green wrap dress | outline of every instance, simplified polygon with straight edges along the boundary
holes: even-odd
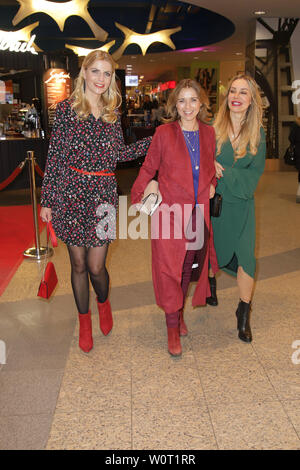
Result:
[[[254,194],[260,177],[264,171],[265,163],[266,147],[265,134],[263,128],[261,128],[261,139],[256,156],[252,155],[249,150],[243,158],[234,160],[234,151],[229,139],[223,146],[221,152],[217,157],[217,161],[224,167],[223,176],[218,181],[216,192],[220,193],[223,197],[222,211],[220,217],[216,218],[212,217],[212,221],[214,236],[214,242],[219,266],[223,271],[236,276],[239,265],[250,276],[254,279],[256,265],[255,254],[255,240],[256,236],[255,223],[255,215]]]

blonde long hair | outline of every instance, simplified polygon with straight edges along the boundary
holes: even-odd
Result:
[[[214,127],[216,132],[217,146],[217,155],[220,154],[223,144],[228,140],[230,132],[233,132],[233,128],[228,103],[228,98],[232,85],[236,80],[243,79],[248,83],[251,96],[251,101],[241,125],[240,131],[237,137],[239,137],[239,142],[235,152],[235,159],[241,158],[246,155],[248,146],[249,146],[251,154],[256,155],[259,143],[260,143],[260,129],[262,125],[262,117],[263,109],[262,100],[259,91],[258,86],[252,77],[244,74],[240,74],[232,78],[228,85],[228,88],[225,99],[220,107],[214,123]]]
[[[91,52],[84,58],[80,72],[75,83],[75,88],[70,98],[72,107],[80,119],[87,119],[91,111],[90,105],[85,95],[85,80],[83,74],[83,70],[87,70],[96,60],[101,60],[109,62],[112,67],[112,74],[110,86],[99,98],[98,102],[99,106],[102,105],[101,110],[101,116],[102,120],[108,123],[114,123],[117,119],[117,115],[115,111],[121,104],[122,100],[116,81],[115,74],[116,64],[110,55],[106,52],[100,50],[96,50]]]
[[[163,119],[164,123],[173,122],[180,119],[176,106],[178,99],[178,97],[182,89],[187,88],[192,88],[196,91],[198,99],[200,100],[201,106],[198,114],[197,119],[207,124],[207,116],[209,105],[209,101],[207,96],[204,90],[199,83],[194,80],[190,79],[183,79],[178,83],[176,87],[169,96],[166,107],[166,112],[168,117]]]

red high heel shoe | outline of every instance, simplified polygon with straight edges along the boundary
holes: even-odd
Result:
[[[88,353],[93,347],[92,327],[91,316],[91,311],[89,310],[90,311],[86,314],[78,314],[79,320],[79,346],[84,352]]]
[[[97,302],[99,314],[100,329],[105,336],[109,334],[109,333],[112,329],[113,325],[113,319],[112,315],[111,306],[109,301],[108,299],[103,303]]]

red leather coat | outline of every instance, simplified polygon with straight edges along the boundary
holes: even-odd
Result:
[[[174,236],[168,239],[163,239],[160,232],[159,238],[153,238],[153,229],[157,228],[159,220],[159,213],[155,212],[151,219],[152,229],[152,272],[154,289],[157,303],[166,313],[172,313],[182,308],[183,300],[181,285],[182,270],[187,248],[187,240],[184,234],[186,226],[195,205],[195,199],[191,161],[178,120],[158,127],[148,151],[146,158],[132,189],[131,195],[132,203],[139,203],[142,199],[145,188],[158,170],[158,181],[162,199],[161,211],[164,215],[170,206],[178,204],[185,214],[182,218],[182,237],[178,238]],[[215,156],[215,135],[213,127],[199,122],[200,159],[199,182],[197,200],[198,204],[203,204],[206,229],[206,241],[204,248],[200,251],[202,268],[192,301],[193,306],[206,304],[206,297],[210,296],[210,290],[208,280],[208,259],[215,273],[218,269],[216,255],[213,244],[212,228],[209,213],[209,193],[211,184],[216,185],[214,160]],[[174,226],[174,218],[170,216],[171,236]]]

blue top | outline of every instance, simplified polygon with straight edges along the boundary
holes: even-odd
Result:
[[[183,133],[185,140],[186,145],[190,155],[193,175],[193,179],[195,199],[197,205],[197,197],[199,181],[200,156],[199,133],[199,131],[185,131],[184,129]]]

